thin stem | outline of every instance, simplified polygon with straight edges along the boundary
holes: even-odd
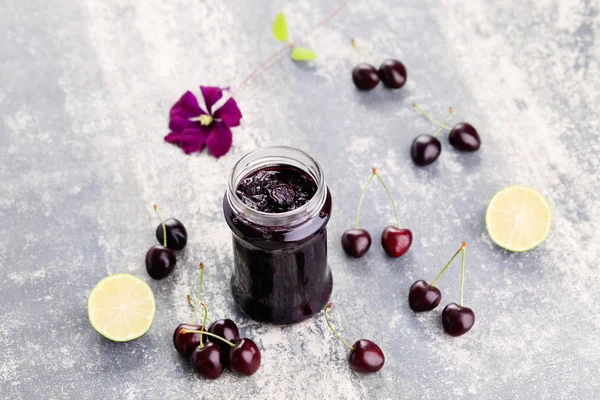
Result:
[[[370,185],[376,174],[376,170],[373,166],[373,172],[362,192],[359,200],[356,219],[355,226],[356,229],[359,229],[359,222],[361,207],[367,190]]]
[[[463,242],[461,247],[462,253],[462,261],[461,278],[460,299],[459,305],[462,307],[463,303],[463,294],[464,284],[465,266],[466,246],[466,242]]]
[[[449,122],[452,117],[454,111],[452,107],[450,107],[449,110],[449,114],[444,123],[445,126],[448,122]],[[441,133],[442,129],[443,129],[441,125],[433,135],[433,137],[436,137]]]
[[[328,313],[332,306],[332,303],[330,303],[326,306],[325,311],[325,318],[327,323],[329,327],[332,331],[342,343],[352,351],[355,350],[354,347],[350,346],[336,331],[333,327],[329,320]]]
[[[192,324],[195,324],[196,322],[198,308],[200,304],[200,296],[202,291],[203,285],[203,274],[204,266],[202,262],[200,262],[199,267],[199,287],[197,295],[196,303],[194,305],[191,301],[191,296],[188,295],[188,300],[193,307],[194,311],[192,320]]]
[[[400,220],[398,211],[394,200],[392,196],[390,191],[378,172],[376,170],[374,173],[382,184],[388,195],[392,203],[393,207],[396,217],[398,225],[398,228],[401,228]]]
[[[193,309],[195,309],[197,308],[195,303],[190,294],[188,294],[187,297],[187,299],[190,305]],[[206,316],[206,318],[208,321],[209,322],[214,322],[210,317]]]
[[[443,124],[436,120],[432,118],[415,102],[411,103],[415,109],[423,116],[429,120],[430,122],[447,130],[450,131],[451,129],[450,127],[444,124]]]
[[[318,23],[309,29],[309,30],[293,41],[287,44],[283,47],[271,55],[256,68],[245,78],[237,89],[233,93],[231,97],[238,93],[241,89],[245,87],[250,80],[267,65],[278,57],[287,50],[294,47],[296,43],[303,39],[312,33],[331,19],[344,8],[348,4],[344,2],[335,9],[322,20]]]
[[[180,331],[181,334],[192,333],[198,333],[217,338],[224,342],[230,346],[235,348],[235,344],[217,335],[210,332],[205,332],[197,330],[190,330],[183,328]]]
[[[203,335],[202,331],[205,331],[206,329],[206,325],[207,313],[208,313],[206,305],[203,302],[199,303],[203,306],[204,310],[204,318],[202,326],[203,328],[201,332],[200,335],[200,343],[201,349],[203,346],[203,340],[202,335]]]
[[[162,226],[163,230],[163,246],[166,247],[167,247],[167,241],[166,226],[163,218],[158,210],[158,206],[155,204],[153,205],[154,209],[156,212],[158,216],[161,221]]]
[[[429,285],[434,286],[437,281],[446,270],[462,249],[462,245],[454,254],[452,257],[445,266],[431,283],[431,284]]]

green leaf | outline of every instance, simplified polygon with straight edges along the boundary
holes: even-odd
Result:
[[[273,24],[273,34],[276,39],[285,43],[288,39],[288,29],[286,20],[282,11],[276,17]]]
[[[294,47],[291,53],[291,58],[295,61],[308,61],[313,60],[317,58],[317,56],[315,52],[307,48],[301,47]]]

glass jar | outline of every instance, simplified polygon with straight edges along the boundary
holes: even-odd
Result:
[[[327,263],[327,234],[326,227],[330,217],[332,202],[321,168],[315,160],[302,151],[291,147],[274,146],[260,148],[242,157],[232,170],[223,202],[224,217],[232,231],[234,266],[231,282],[233,296],[240,309],[254,320],[276,324],[292,324],[310,317],[324,308],[331,294],[333,284],[331,271]],[[290,211],[275,213],[261,212],[246,205],[236,193],[241,181],[250,175],[266,168],[272,171],[281,168],[294,168],[308,175],[316,184],[316,193],[303,205]]]

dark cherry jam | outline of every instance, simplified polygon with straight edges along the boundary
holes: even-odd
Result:
[[[262,169],[251,174],[242,180],[238,186],[235,194],[249,207],[258,211],[269,213],[280,213],[294,210],[304,205],[313,197],[317,190],[317,186],[312,177],[305,172],[297,168],[289,166],[279,166]]]
[[[267,166],[243,175],[235,187],[235,193],[226,193],[223,204],[225,218],[233,233],[234,267],[231,283],[233,296],[242,311],[255,320],[276,324],[292,324],[308,318],[323,309],[331,294],[333,284],[331,272],[327,264],[327,235],[326,228],[331,212],[331,195],[325,185],[321,191],[315,178],[302,169],[290,165],[281,164]],[[271,222],[279,214],[291,211],[299,215],[298,219],[284,224]],[[247,206],[244,210],[231,206],[239,201]],[[269,214],[251,215],[256,211]]]

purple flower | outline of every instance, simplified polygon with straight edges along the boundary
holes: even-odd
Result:
[[[219,109],[213,110],[213,106],[222,98],[223,90],[229,90],[216,87],[210,87],[200,86],[208,112],[204,111],[199,105],[195,96],[188,90],[171,109],[169,128],[171,132],[165,137],[165,141],[179,145],[186,154],[201,151],[206,145],[213,156],[220,157],[228,152],[232,143],[232,134],[230,128],[239,126],[242,115],[234,99],[230,97]]]

